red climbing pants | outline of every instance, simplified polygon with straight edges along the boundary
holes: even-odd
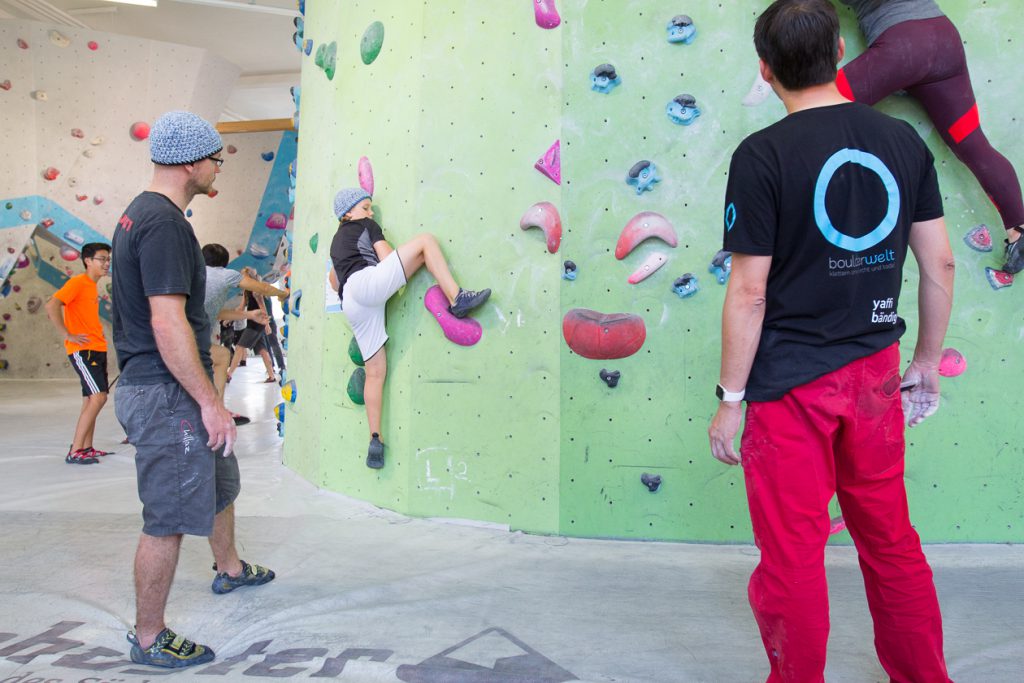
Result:
[[[792,390],[779,401],[749,403],[741,446],[745,480],[755,540],[762,557],[749,582],[749,598],[770,663],[769,683],[823,681],[830,618],[823,555],[830,528],[828,504],[834,492],[856,546],[874,626],[876,651],[883,667],[894,683],[949,682],[943,655],[941,617],[931,572],[910,522],[904,482],[904,424],[899,392],[899,350],[897,344]]]

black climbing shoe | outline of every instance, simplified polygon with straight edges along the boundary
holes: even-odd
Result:
[[[467,316],[469,312],[486,302],[490,295],[491,289],[486,289],[478,291],[460,289],[454,302],[449,308],[450,313],[458,318],[463,318]]]
[[[1024,269],[1024,228],[1019,227],[1011,228],[1021,234],[1017,241],[1013,242],[1005,241],[1005,264],[1001,270],[1010,274],[1016,274]]]
[[[384,445],[379,439],[379,433],[373,433],[370,441],[366,463],[369,468],[376,469],[382,469],[384,466]]]

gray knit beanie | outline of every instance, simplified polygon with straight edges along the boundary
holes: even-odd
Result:
[[[345,188],[341,190],[336,194],[334,202],[334,209],[336,216],[339,220],[353,208],[363,200],[371,197],[371,195],[361,188],[357,187],[355,188]]]
[[[212,125],[200,117],[192,113],[183,111],[172,111],[164,114],[153,124],[150,134],[151,159],[155,164],[168,165],[191,164],[219,152],[223,147],[220,135]]]

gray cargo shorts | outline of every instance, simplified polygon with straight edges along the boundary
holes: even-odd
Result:
[[[201,417],[200,405],[176,382],[163,384],[119,385],[115,393],[115,413],[131,444],[135,446],[138,494],[143,504],[143,533],[152,536],[166,536],[180,534],[211,536],[214,516],[234,502],[240,490],[239,468],[235,456],[222,457],[206,445],[209,438]]]

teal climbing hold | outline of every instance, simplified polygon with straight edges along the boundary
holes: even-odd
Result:
[[[301,288],[292,292],[289,300],[290,302],[290,311],[293,316],[300,317],[300,309],[302,293]]]
[[[360,44],[360,51],[362,60],[364,64],[368,65],[375,61],[381,50],[384,37],[384,25],[379,21],[375,21],[367,27]]]
[[[347,389],[348,395],[352,402],[358,405],[364,405],[364,390],[366,374],[364,368],[358,367],[353,372],[350,378]]]
[[[355,338],[353,337],[348,348],[348,352],[351,359],[357,366],[364,366],[364,361],[362,357],[361,352]]]
[[[310,248],[313,253],[317,253],[318,245],[319,238],[318,233],[314,233],[314,235],[310,238],[309,243]]]

